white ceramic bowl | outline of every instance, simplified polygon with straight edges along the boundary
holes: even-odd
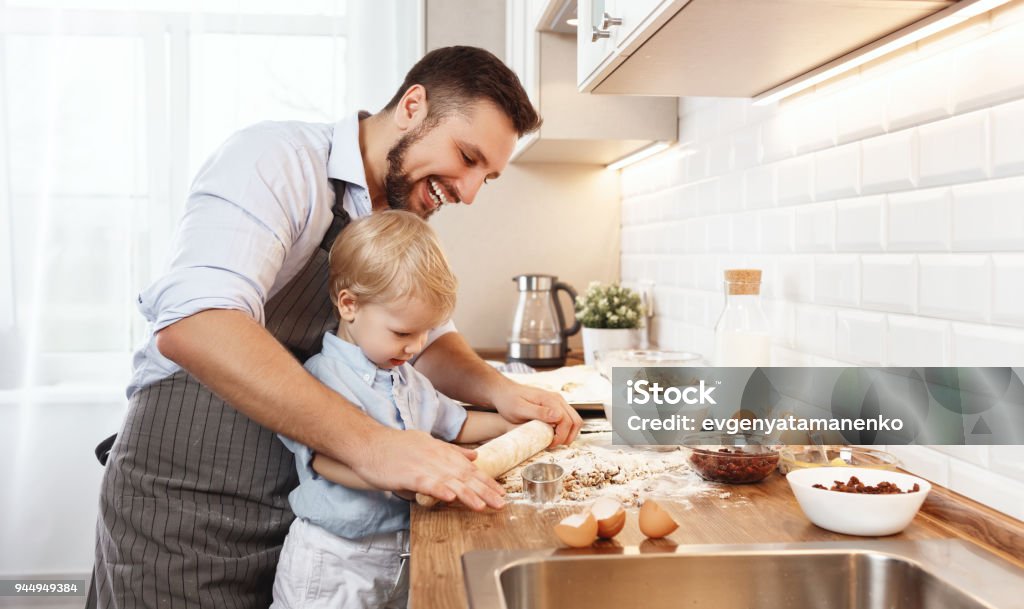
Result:
[[[822,528],[842,534],[877,537],[896,534],[906,528],[913,519],[931,489],[931,484],[925,480],[905,473],[853,467],[819,467],[790,472],[786,477],[802,510],[811,522]],[[892,482],[904,491],[911,489],[916,482],[920,487],[920,491],[912,493],[881,495],[856,494],[813,488],[813,484],[820,484],[830,489],[836,480],[847,482],[851,476],[856,476],[862,483],[873,486],[883,481]]]

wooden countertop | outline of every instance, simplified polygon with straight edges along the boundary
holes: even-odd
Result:
[[[524,503],[509,503],[503,510],[475,513],[461,506],[442,506],[429,510],[413,505],[411,521],[411,575],[410,608],[415,609],[454,609],[467,607],[461,564],[462,553],[478,549],[538,549],[563,547],[553,533],[553,526],[566,515],[580,510],[582,506],[559,506],[543,509]],[[638,529],[636,508],[630,509],[625,528],[614,540],[598,542],[595,546],[661,545],[796,542],[864,539],[830,532],[812,525],[801,512],[783,476],[775,472],[761,483],[746,485],[718,485],[723,493],[710,493],[690,498],[692,509],[686,510],[679,504],[670,504],[670,509],[681,526],[664,540],[647,540]],[[940,487],[935,487],[918,515],[905,531],[887,539],[906,540],[961,538],[977,543],[1024,568],[1024,524]]]

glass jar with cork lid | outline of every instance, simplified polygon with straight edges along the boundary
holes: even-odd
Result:
[[[762,308],[760,296],[762,271],[758,269],[729,269],[724,271],[726,303],[715,327],[715,336],[716,344],[714,361],[716,366],[752,367],[771,366],[771,344],[772,334],[769,322]]]

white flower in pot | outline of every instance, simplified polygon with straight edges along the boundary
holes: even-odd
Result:
[[[639,329],[643,326],[644,316],[640,296],[632,290],[616,284],[604,285],[599,282],[591,282],[585,293],[577,297],[575,303],[576,318],[582,325],[584,360],[586,365],[595,366],[596,362],[595,353],[621,349],[636,349],[640,342]]]

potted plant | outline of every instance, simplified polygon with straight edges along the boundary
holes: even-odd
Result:
[[[639,347],[640,337],[639,330],[642,326],[644,318],[640,296],[632,290],[616,284],[607,285],[591,281],[585,293],[577,297],[575,301],[576,318],[582,325],[584,355],[585,365],[596,366],[595,353],[619,349],[630,349]]]

